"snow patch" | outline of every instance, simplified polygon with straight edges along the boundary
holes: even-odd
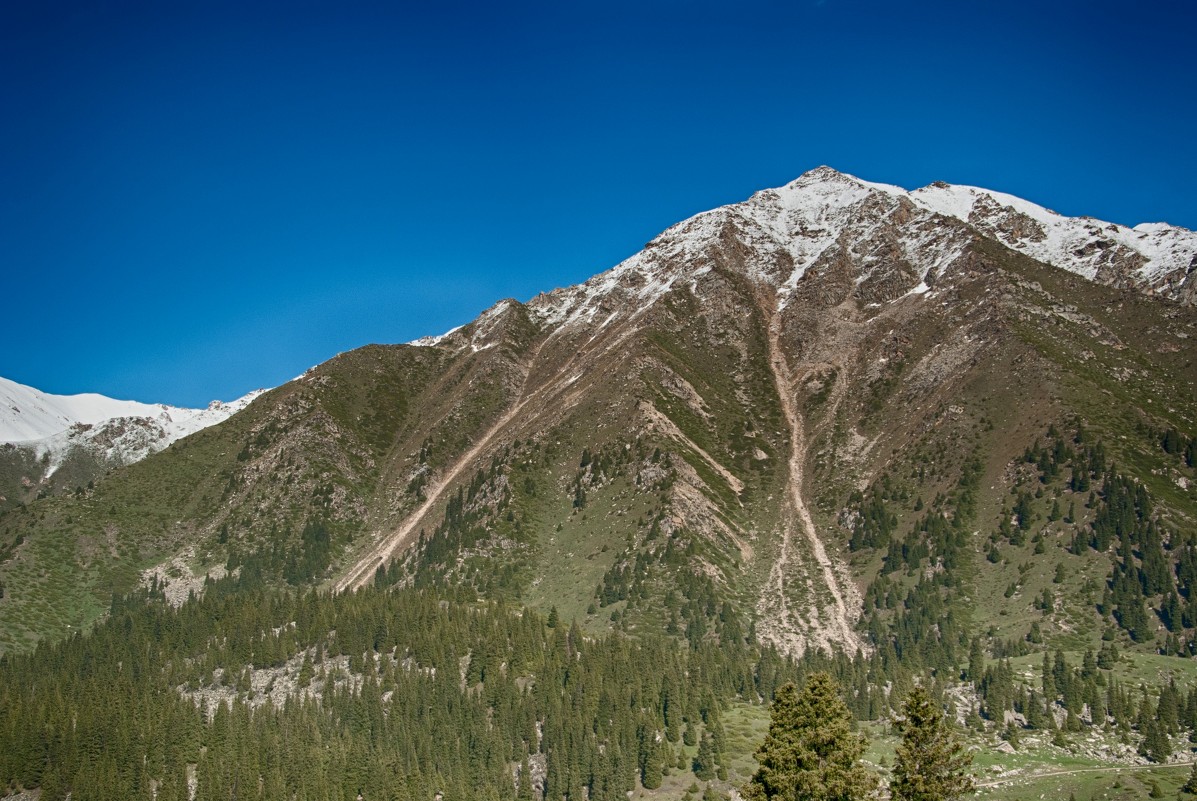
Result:
[[[95,394],[64,396],[50,394],[0,377],[0,441],[31,449],[41,458],[49,455],[51,475],[74,448],[83,447],[101,455],[109,462],[127,464],[137,461],[189,435],[221,422],[247,406],[266,390],[257,390],[231,402],[212,401],[204,410],[118,400]]]
[[[911,200],[925,209],[966,222],[1010,247],[1038,260],[1063,268],[1093,281],[1103,270],[1116,269],[1127,272],[1148,288],[1165,288],[1169,282],[1183,279],[1184,270],[1197,259],[1197,232],[1161,223],[1142,223],[1131,228],[1089,217],[1068,217],[1016,196],[976,187],[936,183],[910,193]]]

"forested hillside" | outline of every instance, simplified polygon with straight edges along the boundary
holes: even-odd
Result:
[[[732,702],[758,703],[798,670],[773,653],[762,653],[741,640],[683,649],[672,640],[585,636],[577,626],[517,609],[418,591],[384,592],[371,589],[335,597],[313,592],[279,593],[228,580],[209,584],[203,598],[174,609],[155,590],[115,602],[107,620],[92,633],[0,662],[0,788],[42,788],[41,799],[187,798],[189,781],[200,798],[429,798],[441,791],[447,799],[620,798],[635,787],[657,788],[667,773],[686,772],[727,785],[721,715]]]

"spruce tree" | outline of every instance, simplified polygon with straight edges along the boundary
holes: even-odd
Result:
[[[654,741],[647,745],[647,751],[641,773],[641,783],[645,789],[656,789],[660,787],[665,766],[665,757],[663,744]]]
[[[778,799],[797,801],[853,801],[870,796],[876,788],[876,781],[859,762],[866,745],[864,737],[852,730],[852,719],[833,679],[826,673],[816,673],[810,676],[800,693],[791,682],[779,687],[772,706],[769,731],[764,742],[756,752],[759,768],[743,791],[750,801]]]
[[[916,687],[908,695],[904,705],[904,716],[897,724],[903,738],[897,749],[890,789],[893,801],[952,801],[971,791],[975,783],[968,771],[972,756],[965,752],[961,743],[946,721],[941,711],[923,687]]]
[[[1140,754],[1153,762],[1160,763],[1166,762],[1171,752],[1171,745],[1167,734],[1164,729],[1155,718],[1150,718],[1144,726],[1144,737],[1139,749]]]
[[[519,767],[517,801],[534,801],[533,777],[528,756],[525,752]]]
[[[971,641],[966,679],[975,685],[979,685],[984,671],[984,664],[985,660],[983,647],[981,637],[975,636]]]
[[[692,768],[696,778],[708,782],[716,777],[715,750],[713,742],[708,732],[704,732],[697,754],[692,763]]]

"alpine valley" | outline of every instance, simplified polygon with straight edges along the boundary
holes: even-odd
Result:
[[[243,768],[258,797],[547,798],[684,797],[732,792],[750,775],[769,697],[783,678],[829,669],[878,743],[869,758],[885,773],[887,722],[914,681],[923,681],[973,734],[991,797],[1068,792],[1134,797],[1182,784],[1197,720],[1197,233],[1163,224],[1121,225],[1063,216],[1001,192],[938,183],[912,192],[824,169],[672,226],[628,260],[580,285],[494,306],[463,328],[403,345],[370,345],[337,356],[283,386],[199,413],[104,411],[52,431],[12,434],[0,462],[0,671],[116,671],[131,687],[156,681],[145,702],[194,735],[175,752],[137,751],[121,791],[148,797],[236,797],[237,778],[209,760],[225,733],[271,726],[265,707],[325,733],[320,780],[262,763]],[[0,784],[89,797],[86,788],[117,780],[99,774],[61,771],[30,742],[40,700],[15,678],[1,682]],[[391,756],[381,779],[318,707],[353,726],[398,726],[402,695],[427,691],[465,717],[429,721],[408,756]],[[561,672],[585,710],[517,706]],[[438,730],[460,749],[467,736],[503,740],[475,762],[432,737]],[[588,685],[570,664],[609,665],[621,678]],[[577,713],[580,732],[556,731]],[[454,758],[476,773],[453,775]]]

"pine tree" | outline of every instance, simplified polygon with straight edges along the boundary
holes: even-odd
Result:
[[[752,801],[783,799],[798,801],[852,801],[870,796],[876,788],[876,781],[859,762],[867,742],[861,735],[852,731],[852,719],[847,706],[840,697],[834,680],[827,673],[814,673],[800,693],[791,682],[784,685],[777,691],[772,707],[769,733],[755,755],[760,766],[744,790],[746,798]]]
[[[517,801],[534,801],[533,777],[528,757],[525,753],[519,766],[518,789],[516,797]]]
[[[726,801],[727,796],[721,793],[711,784],[707,784],[703,792],[702,801]]]
[[[1146,722],[1144,737],[1139,749],[1139,753],[1153,762],[1162,763],[1166,761],[1171,751],[1171,745],[1167,734],[1164,729],[1154,717]]]
[[[981,638],[975,635],[970,644],[969,660],[966,679],[978,686],[983,675],[985,658]]]
[[[939,709],[924,688],[916,687],[908,695],[904,705],[904,717],[897,722],[903,738],[896,751],[893,775],[890,784],[891,795],[894,801],[952,801],[971,791],[974,785],[972,777],[968,772],[971,759]]]
[[[665,758],[663,745],[654,739],[647,744],[644,764],[641,771],[641,783],[645,789],[656,789],[661,786],[665,763]]]
[[[700,780],[709,781],[715,778],[716,772],[714,744],[708,732],[704,732],[696,756],[693,761],[692,766],[695,777]]]

